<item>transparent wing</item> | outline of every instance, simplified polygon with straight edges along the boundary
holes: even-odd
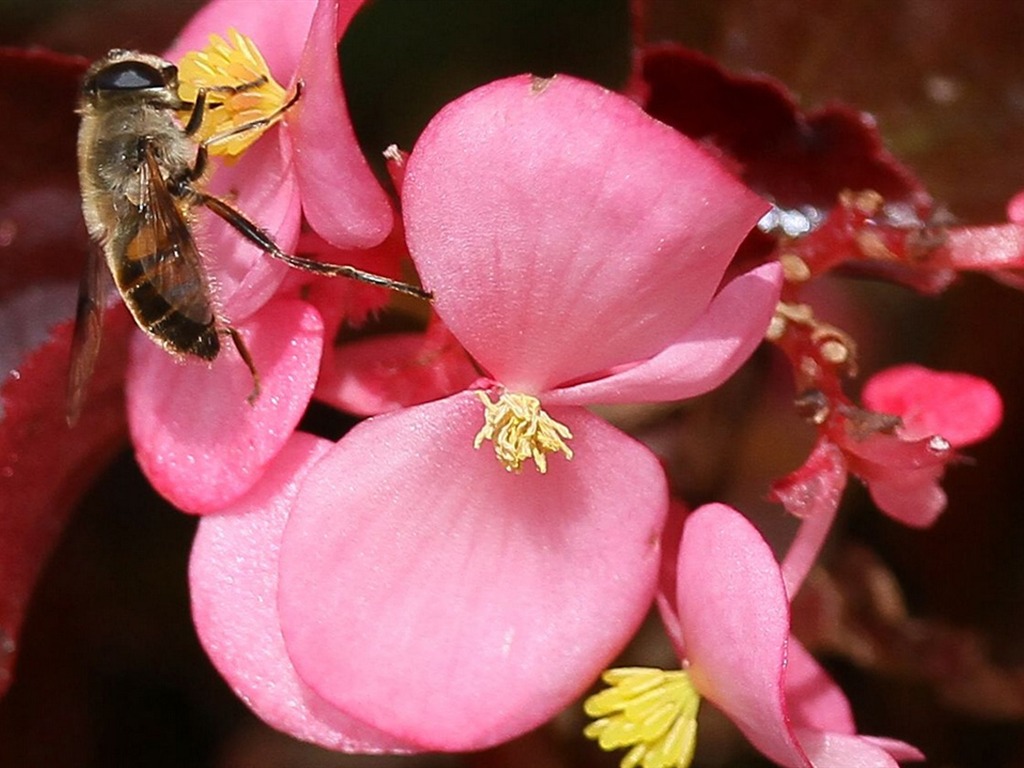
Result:
[[[79,287],[74,330],[71,347],[70,367],[66,403],[66,417],[69,426],[74,426],[80,415],[88,384],[92,376],[100,347],[102,335],[102,318],[107,285],[103,275],[103,260],[100,248],[96,243],[91,243],[88,251],[86,265]]]

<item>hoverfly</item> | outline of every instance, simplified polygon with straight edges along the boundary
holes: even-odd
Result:
[[[172,354],[214,361],[220,350],[222,336],[229,336],[253,377],[252,403],[259,394],[261,379],[240,333],[217,315],[208,277],[191,228],[192,210],[203,205],[270,256],[294,267],[322,275],[348,277],[429,299],[431,295],[420,288],[350,267],[317,262],[283,252],[268,234],[227,202],[202,191],[210,146],[249,131],[263,130],[300,98],[301,82],[292,97],[275,113],[200,141],[195,137],[209,108],[208,92],[237,93],[261,84],[257,82],[199,90],[192,103],[179,97],[177,66],[159,57],[116,48],[92,65],[85,74],[79,106],[81,121],[78,143],[79,174],[84,218],[93,243],[79,292],[69,380],[67,414],[69,425],[77,420],[100,346],[104,286],[101,262],[105,261],[119,293],[139,327],[156,343]],[[188,119],[180,124],[175,113],[188,113]]]

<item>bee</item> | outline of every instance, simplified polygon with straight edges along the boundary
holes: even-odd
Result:
[[[250,353],[238,331],[218,315],[209,279],[191,227],[193,210],[204,206],[271,257],[316,274],[348,277],[429,299],[431,295],[420,288],[347,266],[317,262],[283,252],[270,235],[228,203],[203,191],[210,146],[246,132],[266,129],[299,99],[302,83],[297,84],[294,95],[277,112],[200,141],[196,137],[207,111],[217,106],[207,101],[209,93],[232,94],[261,85],[260,81],[198,91],[193,102],[185,102],[179,95],[177,66],[155,55],[116,49],[90,66],[84,76],[79,106],[78,162],[83,214],[92,243],[79,291],[68,388],[67,417],[70,426],[77,421],[99,350],[106,283],[102,265],[104,261],[116,287],[138,326],[157,344],[173,355],[212,361],[220,354],[221,339],[228,336],[252,375],[253,388],[248,400],[253,403],[260,393],[260,378]],[[178,115],[188,113],[188,119],[179,122]]]

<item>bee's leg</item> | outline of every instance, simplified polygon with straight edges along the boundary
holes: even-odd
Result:
[[[267,116],[235,127],[222,133],[213,136],[204,141],[201,146],[205,148],[245,133],[267,127],[275,122],[298,101],[302,93],[304,85],[300,79],[295,85],[295,92],[287,102]],[[197,96],[197,104],[199,99]]]
[[[427,300],[431,299],[432,295],[420,287],[364,271],[351,266],[325,263],[304,258],[286,253],[279,248],[270,235],[249,220],[240,212],[220,199],[192,189],[191,193],[199,204],[204,205],[243,235],[246,239],[260,247],[269,255],[295,268],[321,275],[333,277],[346,277],[393,290]]]
[[[261,381],[260,376],[256,368],[251,354],[240,333],[233,326],[225,326],[224,332],[229,335],[237,351],[249,370],[252,378],[253,386],[251,392],[246,398],[250,405],[254,405],[261,393]]]
[[[230,95],[257,88],[268,81],[265,75],[250,81],[233,86],[226,85],[218,86],[212,86],[202,89],[198,89],[194,102],[181,101],[177,107],[181,110],[191,109],[191,113],[184,129],[187,136],[192,136],[200,129],[207,107],[207,94],[221,94]],[[287,106],[294,102],[293,99]],[[217,107],[215,103],[212,107]]]
[[[198,90],[195,101],[191,105],[191,112],[184,128],[184,132],[189,136],[193,135],[200,129],[206,110],[206,90]],[[187,108],[189,104],[185,103],[183,107]]]

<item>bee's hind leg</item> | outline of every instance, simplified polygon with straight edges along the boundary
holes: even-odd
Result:
[[[256,368],[251,354],[243,338],[236,328],[226,325],[223,332],[229,336],[240,356],[250,372],[252,379],[252,389],[246,400],[253,407],[261,394],[261,381],[260,376]]]

